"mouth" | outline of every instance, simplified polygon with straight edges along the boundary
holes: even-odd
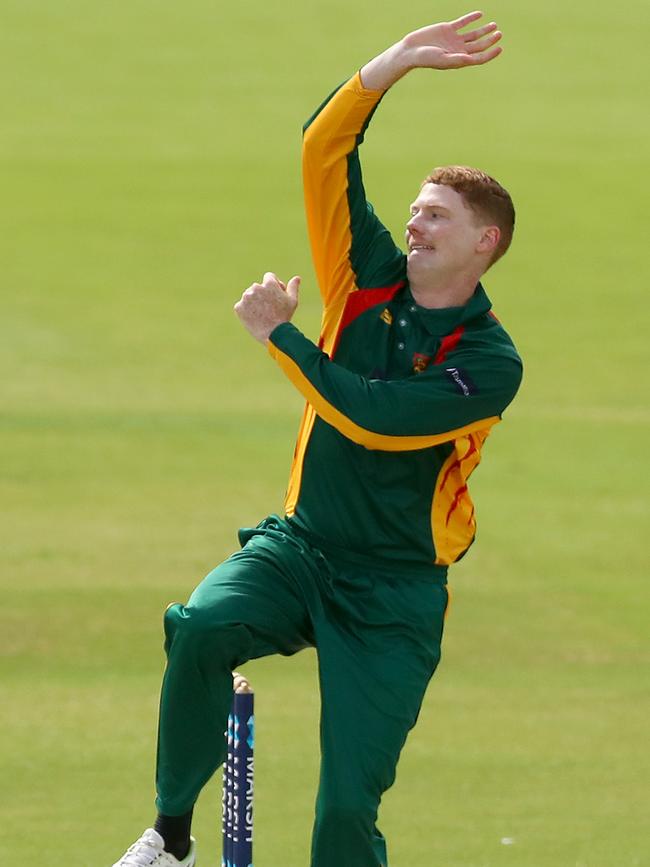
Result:
[[[431,251],[435,249],[434,247],[426,245],[411,245],[409,248],[410,252],[425,250],[429,250]]]

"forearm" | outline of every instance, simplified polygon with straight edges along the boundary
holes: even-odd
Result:
[[[404,44],[404,40],[400,40],[364,65],[360,71],[360,76],[363,86],[369,90],[384,91],[388,89],[414,67],[413,60]]]
[[[424,448],[453,440],[462,433],[487,428],[495,423],[509,399],[492,387],[490,392],[483,387],[469,398],[461,396],[443,368],[431,368],[426,375],[394,381],[384,381],[365,378],[334,363],[300,332],[287,322],[273,331],[267,345],[271,355],[292,383],[309,402],[321,418],[349,439],[367,448],[391,451],[405,451]],[[495,379],[489,370],[486,379]]]

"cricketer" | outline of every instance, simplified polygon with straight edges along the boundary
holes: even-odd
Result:
[[[306,401],[289,480],[284,516],[268,516],[255,528],[239,530],[241,549],[207,575],[186,603],[169,606],[164,619],[167,661],[161,695],[157,761],[157,819],[112,867],[194,867],[197,847],[191,835],[192,810],[201,790],[225,759],[224,732],[232,696],[232,670],[249,660],[271,654],[291,655],[308,646],[317,650],[321,696],[321,769],[311,847],[311,867],[388,867],[387,845],[376,824],[381,797],[394,781],[399,756],[440,658],[449,567],[464,555],[474,540],[476,523],[467,480],[480,461],[486,440],[519,389],[523,366],[511,338],[495,316],[481,279],[508,249],[514,231],[514,209],[509,193],[485,172],[462,165],[433,168],[405,209],[405,253],[394,241],[365,197],[359,154],[366,130],[385,93],[412,69],[449,70],[492,63],[502,51],[496,22],[481,24],[482,12],[472,12],[453,21],[429,25],[410,33],[375,57],[328,97],[305,125],[303,156],[304,192],[311,249],[323,303],[322,328],[316,344],[290,323],[298,303],[299,277],[284,281],[271,272],[245,290],[234,309],[245,329],[260,343]],[[423,106],[404,138],[431,134],[431,110]]]

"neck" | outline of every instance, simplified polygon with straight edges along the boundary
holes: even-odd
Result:
[[[464,306],[471,299],[481,275],[463,275],[448,279],[443,276],[433,275],[409,275],[409,283],[411,292],[416,303],[422,307],[435,309]]]

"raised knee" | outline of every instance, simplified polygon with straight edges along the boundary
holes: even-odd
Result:
[[[212,646],[216,645],[222,640],[225,644],[233,629],[233,624],[219,618],[215,612],[192,606],[185,606],[179,603],[173,603],[167,607],[164,616],[164,628],[166,641],[165,645],[167,652],[173,644],[179,641],[191,643],[209,641]]]

